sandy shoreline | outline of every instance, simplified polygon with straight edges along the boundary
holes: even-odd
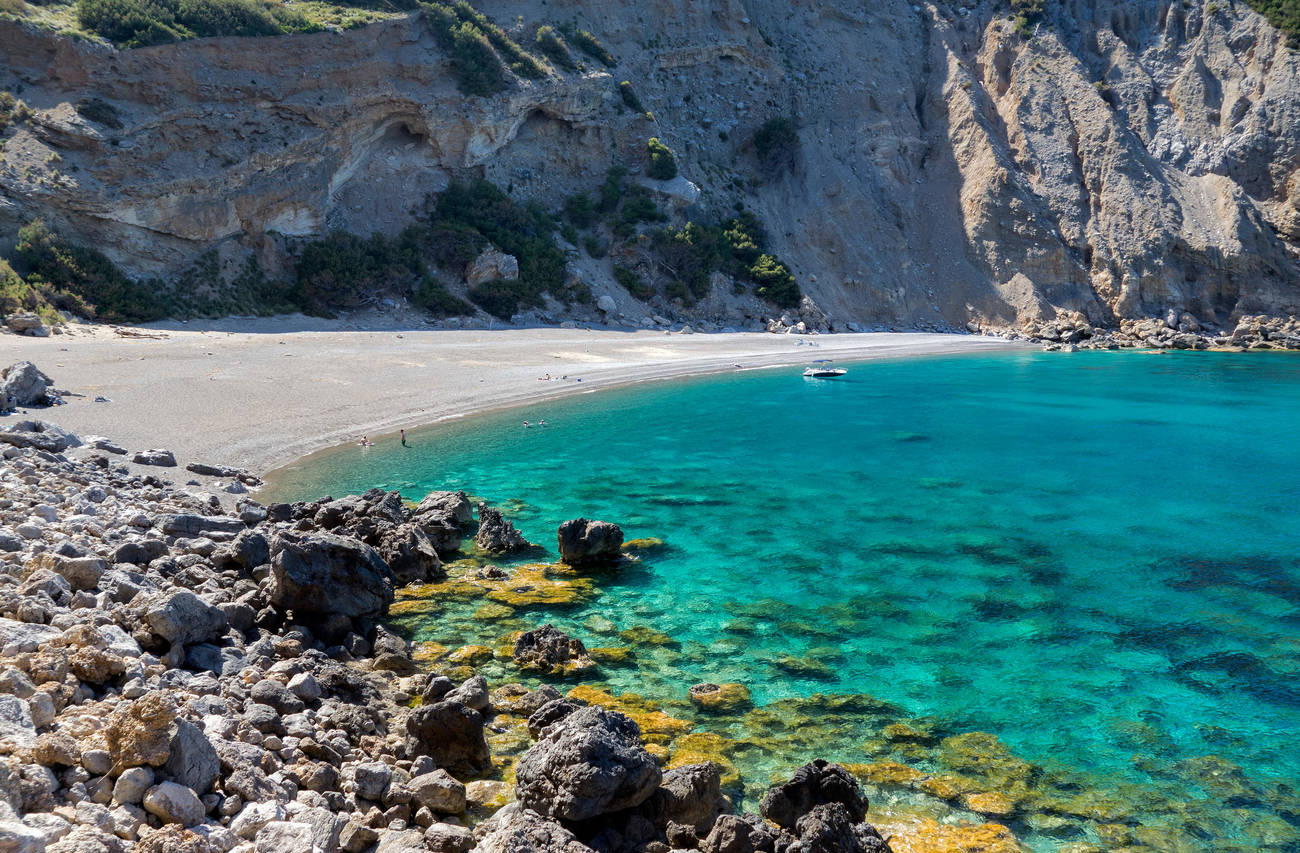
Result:
[[[173,450],[180,461],[240,466],[261,473],[334,445],[489,410],[635,382],[723,371],[805,363],[818,358],[845,360],[996,351],[1023,346],[994,338],[921,333],[873,333],[786,337],[762,333],[694,334],[546,328],[473,331],[393,329],[361,331],[299,318],[275,318],[141,331],[161,337],[122,337],[109,327],[81,327],[68,334],[41,339],[0,335],[0,365],[29,359],[71,395],[65,405],[30,412],[81,435],[103,434],[133,451],[161,446]],[[0,418],[0,428],[18,418]]]

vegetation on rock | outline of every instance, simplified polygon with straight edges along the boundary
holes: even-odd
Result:
[[[271,0],[77,0],[77,20],[82,27],[126,48],[160,44],[199,37],[226,36],[266,36],[319,29],[303,13]]]
[[[797,124],[790,118],[782,116],[769,119],[754,133],[753,140],[755,151],[764,170],[771,177],[790,171],[794,167],[800,146]]]
[[[562,29],[568,42],[574,45],[585,54],[611,68],[617,64],[615,58],[591,32],[571,26]]]
[[[672,150],[657,137],[651,137],[647,142],[647,151],[649,158],[649,165],[647,169],[647,176],[657,180],[671,180],[677,176],[678,170],[675,156]]]
[[[1258,12],[1269,20],[1272,25],[1286,34],[1289,46],[1293,48],[1300,48],[1300,0],[1247,0],[1248,4]]]
[[[517,44],[498,26],[464,0],[451,4],[435,2],[421,4],[440,45],[452,55],[460,91],[468,95],[488,96],[503,91],[508,84],[506,69],[520,77],[528,79],[540,79],[546,76],[546,68]]]
[[[642,103],[636,93],[630,81],[623,81],[619,83],[619,91],[623,104],[634,111],[639,113],[645,111]]]
[[[157,283],[134,281],[123,273],[100,251],[67,242],[47,228],[42,220],[38,219],[21,229],[15,251],[27,270],[26,283],[38,291],[54,308],[109,321],[144,321],[158,319],[165,314]]]
[[[574,60],[563,36],[553,26],[542,26],[536,31],[535,42],[538,49],[557,66],[569,71],[576,70],[577,64]]]

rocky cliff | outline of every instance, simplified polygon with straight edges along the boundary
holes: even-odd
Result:
[[[1026,35],[998,4],[751,0],[615,2],[486,0],[478,7],[521,37],[541,23],[575,20],[598,36],[619,62],[613,69],[558,72],[487,98],[459,95],[446,58],[420,13],[356,30],[264,39],[212,39],[126,51],[0,22],[0,89],[19,90],[35,114],[9,134],[0,169],[0,244],[34,215],[104,250],[131,273],[167,278],[215,247],[227,276],[254,253],[270,274],[287,272],[286,239],[335,229],[397,231],[433,193],[457,177],[482,174],[517,196],[555,205],[563,195],[596,187],[611,164],[644,165],[645,139],[658,135],[676,151],[682,175],[701,190],[659,188],[687,214],[716,217],[741,202],[758,215],[806,294],[834,322],[1005,326],[1062,315],[1105,325],[1176,310],[1217,325],[1242,314],[1283,315],[1300,311],[1300,58],[1265,20],[1241,4],[1058,0]],[[777,115],[796,119],[801,142],[789,170],[764,170],[751,142],[756,128]],[[610,263],[573,249],[571,269],[623,309],[637,302],[612,280]],[[630,80],[650,116],[623,109],[617,83]],[[748,308],[713,300],[714,320]]]

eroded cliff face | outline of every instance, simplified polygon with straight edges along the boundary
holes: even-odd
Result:
[[[458,175],[481,173],[517,194],[555,204],[566,194],[595,187],[611,163],[642,164],[645,138],[659,135],[677,151],[682,174],[702,189],[693,211],[716,216],[741,201],[758,214],[810,299],[832,320],[920,325],[1010,325],[1067,314],[1102,324],[1177,310],[1217,324],[1241,314],[1288,314],[1300,308],[1300,59],[1264,20],[1242,5],[1055,1],[1030,39],[1018,34],[1002,6],[950,4],[653,0],[637,3],[551,0],[547,5],[490,0],[479,7],[523,38],[539,24],[573,19],[596,34],[620,61],[612,71],[559,74],[488,99],[459,96],[448,64],[419,15],[352,31],[273,39],[217,39],[123,52],[0,23],[7,80],[38,113],[8,141],[0,168],[0,230],[10,233],[34,215],[105,250],[135,274],[170,276],[215,246],[229,271],[255,252],[268,272],[284,271],[284,236],[399,229],[428,196]],[[765,177],[749,142],[762,121],[780,114],[797,118],[803,143],[792,172]],[[609,277],[609,263],[581,259],[574,272],[625,304],[633,301]],[[97,97],[116,108],[120,130],[86,120],[72,106]],[[654,119],[621,110],[616,85],[630,80]]]

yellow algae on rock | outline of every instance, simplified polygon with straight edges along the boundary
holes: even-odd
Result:
[[[441,644],[430,641],[416,643],[413,647],[411,657],[414,662],[427,666],[443,658],[448,652],[448,648]]]
[[[644,745],[646,750],[658,764],[662,766],[670,759],[671,753],[667,747],[659,744],[650,743]]]
[[[1023,784],[1032,779],[1036,771],[1034,765],[1013,755],[997,737],[989,733],[976,731],[945,738],[941,743],[940,760],[953,769],[988,780],[992,788],[1004,788],[1016,782]]]
[[[595,593],[595,583],[589,578],[579,576],[560,564],[530,564],[514,568],[506,580],[475,579],[488,589],[487,598],[512,607],[535,606],[562,606],[583,602]]]
[[[925,793],[940,799],[951,801],[956,801],[965,794],[979,792],[979,786],[971,780],[956,776],[948,775],[940,775],[926,778],[917,783],[915,787]]]
[[[626,714],[638,724],[644,741],[666,745],[673,738],[690,731],[693,726],[691,722],[672,717],[662,711],[659,703],[644,698],[636,694],[629,693],[616,697],[607,691],[588,685],[578,685],[568,693],[568,697]]]
[[[1015,810],[1015,803],[1004,794],[997,792],[985,792],[968,794],[962,800],[964,807],[971,811],[984,815],[1004,817],[1012,814]]]
[[[900,825],[877,824],[877,828],[890,837],[890,846],[894,853],[1023,853],[1027,850],[1006,827],[999,824],[989,823],[978,825],[946,825],[931,819],[920,819]]]
[[[633,663],[635,659],[635,655],[632,649],[625,647],[595,647],[588,649],[589,656],[598,663],[612,665],[623,665]]]
[[[622,546],[622,551],[627,554],[637,556],[642,556],[662,551],[667,546],[663,539],[653,537],[644,537],[625,541]]]
[[[701,710],[712,713],[731,713],[748,708],[752,704],[750,691],[745,685],[737,683],[728,683],[718,684],[706,683],[691,687],[688,693],[689,700]]]
[[[625,643],[631,646],[661,646],[673,648],[680,648],[680,643],[667,633],[645,626],[635,626],[619,632],[618,636]]]
[[[482,621],[492,622],[508,618],[514,614],[514,610],[502,604],[491,602],[483,605],[476,609],[473,614],[474,619]]]
[[[912,785],[925,778],[925,774],[907,765],[896,762],[885,761],[865,764],[847,764],[843,765],[851,774],[862,781],[877,785],[900,786],[907,786]]]
[[[906,742],[922,744],[932,744],[937,740],[932,733],[917,726],[901,722],[886,725],[883,730],[883,735],[886,740],[893,742]]]
[[[721,768],[721,781],[723,786],[736,785],[740,779],[739,772],[732,762],[728,753],[736,744],[720,735],[709,732],[691,732],[676,738],[669,746],[671,756],[666,766],[670,769],[682,766],[707,762],[713,762]]]
[[[450,664],[473,666],[489,661],[493,658],[494,652],[490,647],[481,645],[468,645],[458,648],[447,655],[447,660]]]

